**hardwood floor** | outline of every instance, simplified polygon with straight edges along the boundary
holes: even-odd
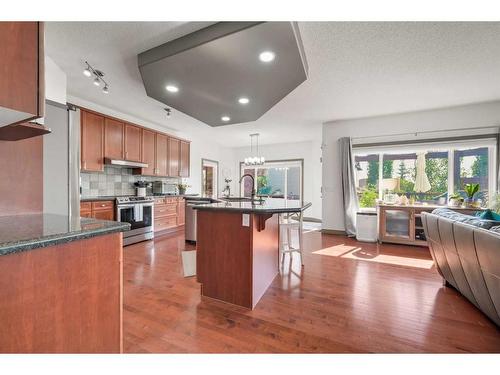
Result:
[[[188,353],[255,352],[320,352],[324,353],[365,352],[413,353],[424,352],[500,352],[500,332],[492,322],[456,291],[442,286],[442,280],[433,268],[430,255],[426,248],[360,243],[342,236],[327,235],[312,231],[303,235],[306,251],[304,258],[305,267],[301,272],[299,258],[294,259],[291,266],[287,255],[281,272],[253,311],[200,297],[200,288],[194,277],[184,278],[182,273],[181,250],[195,248],[184,243],[183,233],[124,247],[124,352]]]

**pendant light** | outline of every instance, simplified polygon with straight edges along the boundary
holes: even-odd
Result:
[[[253,133],[255,134],[250,134],[251,142],[250,156],[244,159],[245,166],[249,166],[262,165],[265,163],[265,158],[262,156],[260,156],[258,143],[259,133]],[[255,151],[254,148],[254,142],[255,144]]]

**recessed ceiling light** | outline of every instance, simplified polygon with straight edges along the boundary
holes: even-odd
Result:
[[[91,71],[87,68],[85,69],[84,69],[83,73],[86,77],[90,77],[91,75]]]
[[[221,119],[222,121],[226,122],[230,121],[230,117],[228,116],[222,116]]]
[[[175,93],[179,91],[179,88],[177,86],[171,85],[167,85],[166,88],[166,90],[170,92]]]
[[[259,59],[263,62],[270,62],[274,60],[275,58],[275,53],[271,51],[265,51],[261,53],[260,52]]]
[[[238,99],[238,102],[241,104],[247,104],[249,103],[249,99],[245,97],[242,97]]]

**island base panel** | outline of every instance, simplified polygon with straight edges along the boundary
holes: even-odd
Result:
[[[277,215],[246,214],[216,210],[198,210],[197,215],[197,279],[202,285],[201,292],[203,296],[212,298],[251,309],[256,305],[278,272],[278,220]],[[243,225],[243,215],[249,215],[248,226]]]

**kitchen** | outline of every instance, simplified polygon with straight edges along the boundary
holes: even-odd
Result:
[[[0,353],[91,354],[174,353],[371,353],[499,352],[500,341],[495,283],[498,271],[495,251],[497,242],[494,199],[498,199],[500,92],[491,79],[482,82],[483,73],[500,74],[487,57],[497,49],[500,23],[395,22],[197,21],[64,21],[0,21],[0,46],[5,46],[0,74]],[[443,223],[462,228],[468,240],[441,245]],[[480,98],[456,87],[471,87],[477,82],[479,92],[494,93]],[[454,69],[434,62],[439,53],[451,58]],[[439,35],[441,43],[434,43],[430,35]],[[461,267],[466,258],[475,266]],[[447,95],[430,95],[447,89]]]
[[[203,206],[232,220],[237,227],[242,214],[247,223],[244,232],[253,234],[253,244],[245,250],[248,254],[247,265],[265,249],[266,253],[253,273],[254,281],[246,280],[244,289],[237,288],[232,294],[254,295],[251,300],[238,298],[234,300],[210,292],[209,284],[201,287],[202,295],[253,308],[278,273],[278,238],[277,213],[302,214],[311,204],[279,198],[256,198],[253,186],[251,196],[240,198],[229,192],[238,190],[231,183],[232,165],[222,162],[219,175],[219,162],[205,157],[211,153],[205,153],[198,176],[210,169],[211,179],[202,176],[203,185],[193,177],[193,167],[200,164],[193,159],[191,139],[166,131],[146,126],[132,118],[81,100],[72,100],[66,89],[66,73],[44,52],[51,49],[45,35],[53,35],[44,28],[53,26],[42,22],[20,23],[2,23],[1,33],[4,42],[17,48],[23,38],[32,40],[32,50],[13,49],[11,56],[12,69],[24,69],[23,74],[34,77],[25,94],[34,97],[36,104],[32,112],[20,117],[18,104],[9,102],[6,97],[2,104],[4,125],[0,130],[4,154],[3,165],[15,156],[11,163],[18,167],[22,157],[31,178],[30,184],[20,184],[20,191],[12,191],[4,184],[3,213],[12,214],[4,217],[16,226],[26,227],[25,231],[2,230],[2,260],[6,267],[12,267],[11,261],[22,266],[31,255],[29,250],[40,249],[35,254],[51,258],[57,255],[58,246],[90,246],[90,237],[95,236],[102,248],[112,244],[103,234],[123,233],[114,248],[115,260],[114,299],[94,302],[100,311],[112,309],[116,315],[107,315],[121,328],[123,316],[122,293],[116,294],[116,287],[123,288],[123,258],[131,245],[182,235],[186,252],[192,251],[199,236],[197,248],[203,243],[209,221],[219,222],[223,231],[225,220],[210,219],[207,212],[197,213]],[[23,342],[12,343],[12,336],[22,322],[13,322],[9,329],[2,325],[1,351],[68,352],[123,352],[123,330],[115,330],[115,340],[103,343],[99,325],[91,325],[85,337],[77,334],[74,340],[42,340],[35,329]],[[208,37],[206,44],[211,44],[210,33],[229,34],[245,39],[264,26],[286,39],[293,33],[293,24],[244,23],[219,23],[200,30],[193,41]],[[84,60],[79,79],[90,89],[107,97],[112,95],[114,86],[105,73]],[[210,254],[208,245],[205,255],[185,260],[184,268],[204,269],[195,277],[198,282],[212,278],[222,271],[210,268],[211,261],[223,255]],[[25,311],[17,293],[4,297],[13,298],[9,310],[2,310],[2,318],[6,319],[16,311]],[[148,65],[148,55],[166,47],[161,46],[139,54],[139,70]],[[18,179],[27,172],[15,167],[8,179]],[[215,288],[231,288],[236,285],[230,277]],[[84,299],[91,290],[74,289],[77,297]],[[239,237],[224,241],[224,246],[238,246]],[[242,275],[243,269],[233,268],[221,272]],[[29,203],[8,198],[19,196],[30,197]],[[167,120],[174,115],[168,107],[162,115]],[[41,292],[34,297],[43,300],[53,298]],[[177,93],[179,88],[167,86],[167,92]],[[237,105],[245,114],[246,100]],[[37,325],[40,318],[33,310],[33,320]],[[182,40],[189,46],[191,42],[189,34]],[[261,237],[267,239],[267,244],[258,245]],[[265,268],[266,279],[257,275]],[[194,190],[189,183],[194,180],[198,182]],[[65,325],[54,329],[66,331]],[[278,87],[279,95],[284,95],[283,89]],[[227,184],[218,183],[223,176]],[[145,86],[149,82],[144,71]],[[82,272],[89,266],[82,263]],[[25,163],[31,157],[33,165]],[[249,282],[254,285],[246,291]],[[197,50],[196,44],[188,48]],[[19,60],[26,63],[14,65]],[[34,278],[33,283],[43,282]]]

